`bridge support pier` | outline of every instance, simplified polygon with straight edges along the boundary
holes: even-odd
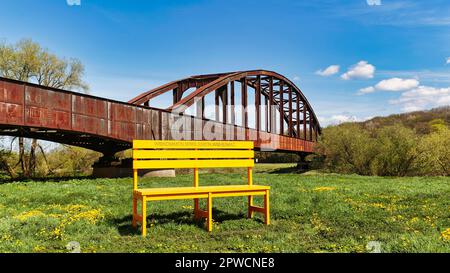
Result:
[[[115,156],[115,152],[104,152],[102,157],[101,157],[94,163],[93,168],[93,176],[97,178],[111,178],[128,177],[132,177],[132,159],[130,158],[120,160],[120,159]],[[152,177],[175,177],[175,169],[163,170],[150,170],[140,170],[139,176]]]
[[[300,156],[299,157],[299,161],[297,163],[297,169],[301,171],[306,171],[310,170],[310,162],[306,161],[306,156],[307,156],[311,153],[307,153],[301,152],[297,154]]]

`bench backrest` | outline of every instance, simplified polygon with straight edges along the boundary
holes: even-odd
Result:
[[[254,165],[254,145],[252,141],[185,141],[143,140],[133,140],[133,174],[134,188],[137,189],[137,170],[142,169],[162,169],[191,168],[195,170],[194,176],[194,185],[198,186],[198,168],[248,168],[248,180],[250,185],[252,180],[252,168]]]
[[[133,169],[153,169],[176,168],[201,168],[254,167],[253,141],[185,141],[133,140]]]

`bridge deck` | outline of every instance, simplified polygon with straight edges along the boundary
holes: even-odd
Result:
[[[189,140],[253,140],[256,149],[301,152],[312,152],[314,142],[243,127],[185,115],[181,115],[160,109],[136,105],[69,91],[61,90],[8,79],[0,78],[0,135],[22,136],[47,140],[71,145],[80,146],[108,154],[130,148],[132,139]]]

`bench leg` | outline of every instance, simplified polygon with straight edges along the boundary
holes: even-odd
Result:
[[[143,196],[142,199],[142,227],[141,225],[142,231],[142,236],[145,237],[147,232],[147,201],[145,196]]]
[[[248,218],[252,218],[253,216],[253,210],[251,210],[251,206],[253,206],[253,196],[248,196]]]
[[[208,202],[207,207],[208,211],[207,226],[208,231],[211,232],[212,230],[212,195],[210,192],[208,195]]]
[[[135,229],[137,225],[136,221],[137,211],[137,199],[134,195],[133,193],[132,204],[132,213],[133,211],[132,225]]]
[[[194,199],[194,219],[196,220],[200,218],[200,215],[198,213],[200,209],[199,208],[199,199]]]
[[[269,195],[269,190],[266,190],[266,193],[264,197],[264,202],[265,218],[265,224],[268,225],[270,224],[270,212]]]

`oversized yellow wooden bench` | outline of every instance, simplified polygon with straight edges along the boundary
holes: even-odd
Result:
[[[253,141],[173,141],[133,140],[133,215],[132,224],[134,228],[141,222],[142,236],[146,236],[147,214],[147,201],[160,200],[194,199],[194,219],[207,218],[207,230],[212,232],[212,198],[219,197],[248,196],[248,217],[252,218],[254,212],[264,213],[265,224],[270,224],[269,197],[270,186],[253,185],[252,169],[254,165]],[[172,168],[192,168],[194,172],[193,187],[148,188],[138,189],[138,169],[170,169]],[[247,168],[247,184],[241,185],[199,186],[199,168]],[[264,207],[255,206],[252,199],[256,195],[264,196]],[[203,210],[198,206],[201,198],[207,199],[207,209]],[[138,214],[138,201],[141,201],[141,215]]]

